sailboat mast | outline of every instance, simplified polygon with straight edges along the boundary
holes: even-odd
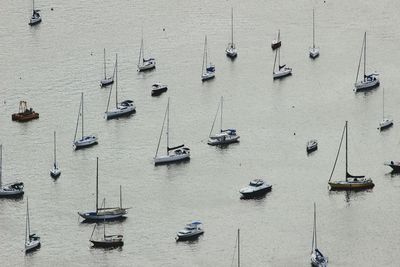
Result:
[[[74,142],[75,142],[77,134],[77,133],[79,122],[80,114],[81,116],[82,103],[80,103],[79,108],[77,120],[76,124],[76,128],[74,138]]]
[[[117,76],[118,68],[118,61],[117,63],[118,58],[118,54],[116,54],[115,73],[115,86],[116,84],[115,90],[116,94],[115,92],[116,96],[116,108],[118,108],[118,94],[117,90],[118,84],[118,76],[117,78],[118,74]]]
[[[240,229],[238,229],[238,267],[240,267]]]
[[[167,129],[166,133],[167,139],[167,155],[169,155],[169,101],[170,101],[168,97],[167,112]]]
[[[313,48],[315,48],[315,25],[314,12],[314,8],[313,10]]]
[[[83,97],[83,91],[81,94],[81,107],[82,105],[81,109],[82,115],[81,113],[82,121],[82,138],[83,140],[84,132],[84,110],[83,106],[84,108]]]
[[[364,38],[364,75],[363,79],[365,82],[366,76],[366,33],[365,31]]]
[[[280,69],[280,46],[278,49],[278,69]]]
[[[382,99],[383,105],[383,114],[382,112],[383,119],[384,121],[384,116],[385,112],[384,111],[384,87],[383,89],[383,95]]]
[[[276,50],[275,55],[274,61],[273,72],[274,74],[275,70],[276,62],[278,50]]]
[[[28,198],[27,199],[27,235],[28,233],[27,238],[31,237],[30,236],[30,222],[29,213]]]
[[[122,187],[120,184],[120,207],[122,210]]]
[[[167,107],[165,112],[162,126],[160,134],[158,143],[156,151],[155,158],[157,157],[158,152],[162,136],[162,135],[164,128],[166,118],[169,104],[168,105],[167,103]],[[169,101],[167,102],[169,103]]]
[[[346,136],[346,144],[345,148],[346,152],[345,158],[346,170],[346,182],[348,179],[347,180],[348,176],[348,125],[347,127],[348,123],[347,120],[345,124]]]
[[[314,231],[315,239],[314,237],[315,241],[315,249],[319,248],[317,246],[317,232],[316,217],[316,205],[314,202]]]
[[[207,63],[208,59],[208,53],[207,49],[208,51],[207,46],[207,36],[205,36],[205,67],[207,68],[208,61]]]
[[[104,47],[104,79],[107,79],[106,74],[106,51]]]
[[[98,156],[96,159],[96,215],[98,212]]]
[[[233,48],[233,6],[231,9],[231,45]]]
[[[33,1],[32,10],[34,11],[35,10],[34,5],[35,7],[34,0]]]
[[[2,144],[0,144],[0,188],[2,185]]]
[[[223,111],[223,96],[221,96],[221,107],[220,122],[220,132],[222,132],[222,125]]]
[[[56,166],[56,131],[54,131],[54,166]]]

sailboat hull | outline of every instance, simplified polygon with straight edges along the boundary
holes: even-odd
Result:
[[[208,143],[206,144],[214,146],[217,145],[224,145],[239,142],[239,140],[240,136],[236,135],[237,136],[225,136],[225,138],[209,138]]]
[[[392,126],[393,126],[393,120],[391,119],[385,119],[379,124],[379,128],[381,131],[386,129]]]
[[[96,136],[92,135],[90,136],[85,136],[79,140],[75,141],[73,144],[74,149],[76,150],[81,149],[92,146],[98,144],[98,139]]]
[[[53,178],[58,178],[61,174],[61,172],[58,168],[54,168],[50,170],[50,176]]]
[[[41,23],[42,20],[40,16],[38,17],[32,17],[30,20],[29,25],[31,26],[36,25],[40,23]]]
[[[370,189],[374,187],[374,184],[371,179],[367,179],[369,180],[355,181],[340,181],[328,182],[328,183],[330,186],[331,190],[335,191],[340,190],[363,190]]]
[[[113,220],[117,220],[122,218],[126,213],[125,209],[124,212],[117,212],[114,214],[99,214],[94,211],[92,212],[78,212],[79,215],[83,218],[88,221],[96,221]]]
[[[116,247],[120,247],[124,245],[124,242],[122,241],[100,241],[90,240],[90,241],[93,245],[93,247],[106,248]]]
[[[207,73],[203,73],[201,77],[202,79],[202,81],[206,81],[214,78],[215,77],[215,73],[213,72],[205,72]]]
[[[155,61],[152,60],[147,62],[142,65],[138,65],[138,70],[139,72],[144,71],[151,70],[155,68],[156,66],[156,65]]]
[[[112,77],[104,79],[103,78],[100,82],[100,86],[102,87],[105,87],[114,83],[114,81]]]
[[[41,246],[40,240],[32,240],[25,243],[25,253],[33,252],[34,251],[40,248]]]
[[[310,58],[314,59],[318,57],[319,55],[319,49],[317,48],[310,48],[309,53]]]
[[[271,47],[273,50],[274,50],[280,47],[281,45],[281,41],[278,41],[274,40],[273,42],[272,40]]]
[[[164,164],[170,163],[177,162],[190,159],[190,153],[187,153],[183,154],[176,155],[176,154],[165,155],[159,156],[154,158],[154,161],[155,165]]]
[[[279,79],[287,76],[292,75],[292,69],[290,68],[285,68],[282,70],[278,70],[280,71],[273,72],[273,78],[275,79]]]
[[[363,80],[359,82],[355,83],[355,89],[354,89],[356,92],[365,90],[372,89],[379,86],[380,83],[378,78],[375,77],[373,80],[367,80],[365,81]]]
[[[0,198],[16,198],[21,197],[24,193],[24,191],[22,190],[13,190],[2,188],[0,188]]]

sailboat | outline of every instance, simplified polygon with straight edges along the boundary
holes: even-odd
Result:
[[[319,47],[318,49],[315,45],[315,25],[314,12],[314,8],[313,11],[313,45],[309,50],[309,56],[314,59],[315,58],[319,56]]]
[[[373,188],[374,184],[371,178],[365,178],[365,176],[356,176],[349,174],[348,169],[348,123],[346,120],[345,124],[336,158],[334,164],[328,183],[330,186],[331,190],[360,190]],[[345,159],[346,167],[345,180],[331,181],[335,168],[344,136],[344,133],[346,133],[345,138]]]
[[[76,127],[73,144],[73,147],[75,150],[88,147],[94,145],[98,143],[98,138],[94,135],[89,135],[85,136],[84,133],[84,108],[83,95],[83,91],[81,94],[81,98],[79,110],[77,120]],[[81,138],[77,140],[77,133],[79,125],[79,121],[81,118]]]
[[[231,10],[231,41],[232,42],[228,43],[226,50],[226,55],[231,58],[233,59],[234,58],[237,56],[237,51],[236,46],[233,39],[233,7]]]
[[[384,87],[383,90],[382,95],[383,109],[382,116],[382,120],[379,124],[379,129],[382,130],[386,129],[392,126],[393,124],[393,119],[390,119],[386,117],[385,118],[384,101]]]
[[[94,227],[89,241],[93,244],[93,247],[109,248],[112,247],[120,247],[124,245],[123,239],[123,235],[118,234],[116,235],[106,235],[105,226],[106,225],[104,220],[103,224],[104,228],[103,232],[103,236],[99,239],[94,239],[93,237],[96,227],[97,224],[94,224]],[[105,199],[103,199],[103,203],[105,204]]]
[[[106,51],[104,47],[104,63],[103,67],[104,71],[104,80],[103,78],[100,82],[100,86],[103,87],[107,86],[113,83],[114,82],[114,78],[113,76],[107,77],[106,70]]]
[[[168,163],[180,161],[189,159],[190,157],[190,149],[183,144],[178,146],[173,147],[169,147],[169,132],[170,134],[169,125],[169,97],[165,113],[161,131],[158,143],[156,152],[154,157],[154,161],[155,165],[164,163]],[[166,136],[167,141],[166,150],[166,154],[164,155],[158,155],[160,144],[164,129],[165,122],[167,119]]]
[[[271,48],[274,50],[280,47],[281,47],[280,32],[280,30],[278,30],[277,38],[272,41],[271,44]]]
[[[39,9],[35,9],[35,5],[34,0],[31,1],[33,1],[32,8],[32,16],[31,14],[29,25],[33,26],[34,25],[39,24],[42,20],[39,12],[41,11]]]
[[[357,73],[354,86],[355,86],[355,90],[356,92],[362,90],[371,89],[377,86],[379,86],[380,81],[379,83],[378,73],[366,74],[366,33],[365,31],[364,36],[360,57],[358,66]],[[363,63],[363,76],[361,80],[357,80],[359,75],[362,56],[364,56]]]
[[[317,245],[317,241],[316,222],[316,205],[314,202],[314,219],[313,232],[312,245],[311,256],[310,261],[311,259],[311,265],[315,267],[324,267],[328,266],[328,257],[324,256],[318,248]]]
[[[207,40],[207,36],[205,36],[204,50],[203,57],[202,73],[201,77],[202,81],[205,81],[211,79],[215,77],[215,65],[214,65],[210,62],[208,65],[208,57]]]
[[[151,58],[145,59],[144,54],[144,47],[143,34],[143,30],[142,32],[142,36],[140,49],[138,62],[137,67],[139,72],[153,69],[156,67],[156,62],[155,58]]]
[[[29,207],[28,204],[28,197],[27,200],[27,209],[26,218],[25,245],[25,253],[28,253],[40,248],[41,244],[40,241],[40,237],[33,233],[34,234],[31,234],[30,227]]]
[[[50,173],[51,177],[56,178],[60,177],[61,171],[59,168],[56,158],[56,131],[54,131],[54,160],[52,170],[51,168]]]
[[[231,128],[227,129],[223,129],[222,127],[223,111],[223,98],[221,95],[221,99],[216,112],[212,126],[212,127],[209,134],[208,144],[211,145],[221,145],[228,144],[236,142],[238,142],[240,137],[241,136],[237,135],[236,129]],[[213,135],[210,134],[212,134],[216,119],[219,111],[220,111],[220,128],[219,132]]]
[[[110,110],[109,109],[110,100],[112,91],[112,86],[111,88],[108,99],[107,106],[105,114],[105,117],[107,120],[129,115],[135,112],[136,108],[133,100],[125,100],[121,102],[118,102],[118,60],[118,55],[116,55],[116,59],[114,72],[115,76],[115,97],[116,102],[115,103],[115,107]]]
[[[78,212],[79,215],[85,219],[89,221],[95,221],[114,220],[123,218],[124,215],[127,214],[127,208],[123,208],[122,205],[122,190],[120,185],[120,206],[118,207],[105,207],[105,203],[104,202],[104,207],[98,207],[98,159],[97,157],[96,166],[96,210],[92,211]]]
[[[292,68],[286,67],[286,64],[282,65],[280,65],[280,48],[278,48],[275,53],[274,65],[273,70],[273,78],[276,79],[281,78],[292,74]],[[276,62],[278,56],[278,67],[276,70]]]
[[[24,193],[23,189],[25,185],[21,182],[16,181],[16,182],[5,184],[2,183],[2,144],[0,144],[0,198],[13,198],[22,196]]]

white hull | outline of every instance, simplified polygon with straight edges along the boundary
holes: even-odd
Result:
[[[355,88],[354,90],[357,91],[368,89],[372,88],[379,85],[379,80],[376,76],[373,80],[363,80],[354,84]]]
[[[191,158],[190,157],[190,152],[183,154],[175,154],[165,155],[159,156],[154,158],[154,163],[157,164],[174,162],[183,160]]]
[[[391,119],[386,119],[386,118],[382,120],[379,124],[379,129],[382,130],[389,127],[393,125],[393,120]]]
[[[137,65],[138,69],[138,71],[142,71],[149,70],[155,68],[156,64],[155,60],[150,61],[146,62],[145,63],[141,65]]]
[[[319,258],[319,260],[317,260],[317,256],[315,252],[314,251],[311,255],[311,259],[310,261],[312,266],[315,267],[327,267],[328,265],[328,258],[326,257]]]
[[[36,249],[40,247],[40,240],[30,240],[25,243],[25,252],[28,252]]]
[[[8,187],[1,187],[0,190],[0,197],[9,197],[18,196],[24,194],[24,191],[22,190],[13,189]]]
[[[213,137],[209,138],[208,143],[210,145],[219,145],[228,144],[236,142],[240,141],[239,140],[240,136],[236,135],[235,136],[231,136],[227,135],[228,136],[223,136],[222,138],[218,137],[218,138]]]
[[[93,145],[98,143],[98,138],[93,135],[89,136],[85,136],[81,139],[74,142],[73,145],[75,149],[77,149]]]
[[[237,56],[237,49],[235,48],[230,47],[226,49],[226,53],[227,55],[228,56],[232,58]]]
[[[274,70],[273,74],[273,78],[275,79],[280,78],[290,75],[291,75],[292,71],[292,69],[290,68],[285,67],[284,69],[276,71],[276,73]]]
[[[309,55],[311,58],[315,58],[319,56],[319,48],[310,48],[309,51]]]
[[[110,78],[102,79],[100,82],[100,84],[102,87],[105,86],[112,84],[114,81],[112,77],[108,77]]]
[[[202,81],[205,81],[211,79],[215,77],[215,72],[205,72],[207,73],[203,73],[201,77]]]
[[[107,120],[119,117],[128,115],[134,112],[135,112],[135,106],[133,105],[131,106],[127,106],[129,107],[123,106],[118,106],[118,108],[115,108],[105,113],[105,116]]]

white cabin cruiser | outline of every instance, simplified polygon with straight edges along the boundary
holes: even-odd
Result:
[[[250,181],[249,185],[241,189],[240,189],[239,193],[240,192],[244,198],[248,198],[255,197],[262,195],[270,191],[271,191],[272,187],[273,186],[266,183],[261,179],[255,179],[251,181]]]
[[[21,197],[24,193],[24,189],[23,191],[24,186],[23,182],[16,181],[11,183],[5,184],[2,183],[2,144],[0,144],[0,198],[16,198]]]
[[[311,139],[313,140],[308,141],[306,145],[306,149],[307,153],[310,153],[318,149],[318,143],[316,139]]]
[[[203,234],[204,232],[204,230],[202,228],[202,223],[199,221],[194,221],[189,224],[186,225],[184,229],[180,230],[177,234],[176,241],[181,241],[194,239]]]
[[[152,85],[152,89],[151,94],[153,96],[157,96],[168,90],[168,88],[166,84],[164,84],[157,82]]]

